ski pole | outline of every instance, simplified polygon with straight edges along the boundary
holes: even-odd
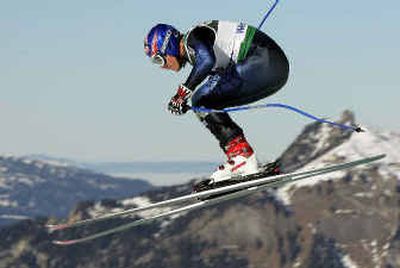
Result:
[[[275,0],[274,4],[271,7],[266,14],[258,27],[258,29],[262,29],[261,28],[267,19],[276,7],[279,1],[280,0]]]
[[[281,108],[295,112],[301,115],[309,118],[315,121],[326,124],[341,128],[343,130],[348,130],[358,132],[365,132],[362,128],[358,126],[351,126],[329,121],[325,119],[317,117],[300,109],[286,104],[278,103],[267,103],[265,104],[253,105],[249,105],[234,107],[227,108],[218,110],[219,109],[210,109],[203,107],[190,107],[191,110],[195,112],[206,113],[224,113],[237,112],[249,110],[269,108]]]

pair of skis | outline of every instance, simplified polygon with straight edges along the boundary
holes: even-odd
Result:
[[[382,159],[386,155],[379,155],[354,161],[311,170],[267,177],[257,179],[223,187],[190,194],[140,207],[124,210],[120,212],[106,214],[102,216],[78,221],[71,223],[52,225],[45,225],[49,232],[53,232],[91,224],[127,215],[131,215],[140,212],[146,211],[157,208],[170,206],[174,206],[192,201],[191,204],[172,209],[169,211],[144,218],[120,226],[79,238],[70,240],[53,240],[54,244],[63,246],[76,244],[88,241],[116,233],[118,233],[134,227],[147,224],[160,219],[181,213],[195,210],[217,204],[221,202],[246,196],[252,193],[271,188],[279,187],[290,182],[301,180],[315,176],[351,168],[357,166],[370,163]]]

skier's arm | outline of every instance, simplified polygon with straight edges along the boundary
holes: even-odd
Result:
[[[192,90],[193,90],[209,75],[215,64],[215,57],[212,45],[212,41],[208,37],[203,34],[197,34],[193,33],[191,39],[190,37],[189,43],[190,47],[195,51],[195,59],[193,64],[193,68],[191,71],[189,76],[186,81],[183,85]]]
[[[177,115],[181,115],[185,113],[190,109],[187,103],[196,87],[209,75],[211,71],[215,64],[215,56],[213,50],[213,40],[206,31],[194,31],[190,36],[190,41],[189,39],[188,44],[194,51],[195,56],[193,62],[193,67],[189,76],[185,83],[181,84],[178,88],[177,93],[171,99],[168,105],[168,110],[173,114]]]

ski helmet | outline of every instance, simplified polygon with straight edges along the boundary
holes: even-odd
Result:
[[[170,25],[164,24],[158,24],[152,28],[147,35],[144,41],[144,48],[146,55],[150,57],[153,62],[157,64],[162,66],[166,64],[165,56],[168,55],[178,57],[180,53],[180,47],[181,33],[177,29]]]

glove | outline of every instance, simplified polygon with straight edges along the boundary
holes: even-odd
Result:
[[[188,99],[192,96],[192,91],[183,85],[181,84],[178,88],[177,93],[171,99],[168,105],[168,109],[172,114],[177,115],[182,115],[187,112],[190,108],[187,104]]]

